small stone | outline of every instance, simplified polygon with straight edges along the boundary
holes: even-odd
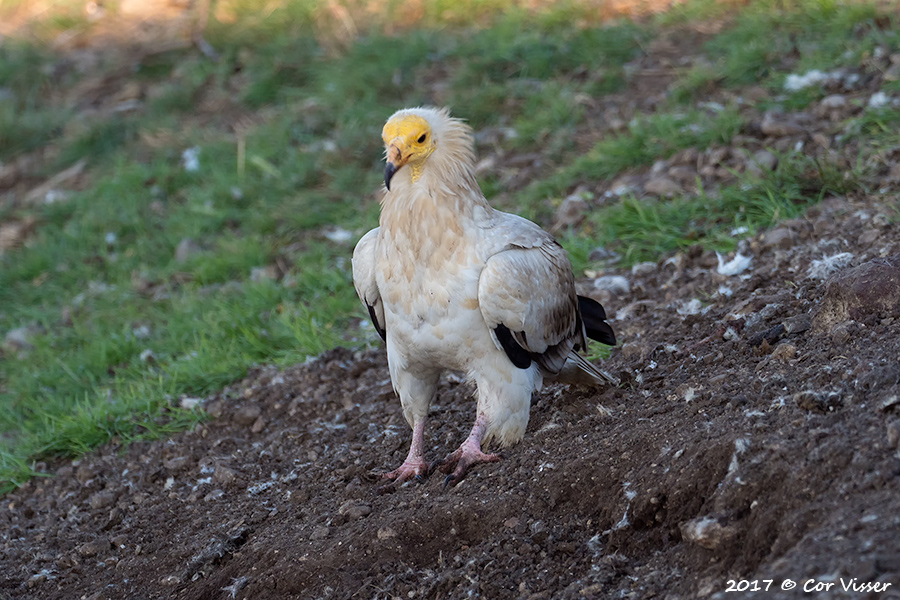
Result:
[[[876,229],[869,229],[871,230],[864,231],[859,237],[857,241],[858,245],[863,246],[870,246],[876,242],[881,235],[880,231]]]
[[[384,540],[396,537],[398,535],[396,531],[390,527],[380,527],[377,532],[377,538],[380,540]]]
[[[557,231],[576,226],[582,221],[590,208],[586,200],[579,194],[572,194],[563,200],[556,212],[555,221],[552,230]]]
[[[889,448],[896,449],[900,443],[900,421],[891,421],[887,426],[887,444]]]
[[[234,423],[241,426],[252,426],[261,415],[261,410],[259,406],[255,404],[246,404],[236,411],[233,417]]]
[[[809,412],[813,412],[823,414],[833,412],[842,405],[842,399],[839,393],[828,391],[820,391],[807,390],[793,394],[793,399],[798,407]]]
[[[678,165],[670,168],[667,173],[669,178],[682,186],[689,186],[695,183],[699,174],[694,167],[686,165]]]
[[[370,505],[360,502],[357,500],[348,500],[341,505],[338,510],[338,514],[347,516],[348,520],[357,520],[365,517],[372,513],[372,509]]]
[[[781,343],[776,346],[770,355],[772,359],[780,360],[786,362],[796,357],[797,349],[793,344],[787,343]]]
[[[99,538],[92,541],[84,543],[76,548],[77,553],[84,557],[88,557],[95,556],[110,549],[110,543],[108,539],[104,538]]]
[[[89,481],[93,479],[97,476],[97,470],[91,465],[87,464],[83,464],[78,466],[75,472],[75,477],[81,485],[85,485]]]
[[[170,471],[178,471],[182,469],[187,465],[188,459],[186,456],[177,456],[166,459],[163,463],[163,466]]]
[[[644,191],[649,194],[661,197],[671,197],[683,193],[683,188],[677,183],[667,177],[655,177],[646,182],[644,186]]]
[[[680,151],[673,155],[669,161],[673,168],[680,166],[696,167],[700,155],[698,150],[692,147]]]
[[[607,291],[615,295],[626,295],[630,293],[630,283],[625,277],[618,275],[611,275],[607,276],[601,276],[594,280],[593,284],[595,289]]]
[[[114,492],[105,491],[99,492],[91,496],[89,502],[92,509],[97,510],[107,507],[113,504],[116,498]]]
[[[187,410],[192,410],[203,402],[202,398],[190,397],[182,397],[179,401],[180,408]]]
[[[822,148],[829,149],[832,145],[832,138],[825,134],[820,132],[815,132],[817,133],[812,134],[812,139],[816,144]]]
[[[846,96],[839,94],[833,94],[827,96],[821,100],[820,105],[827,109],[832,109],[841,108],[847,105],[847,100]]]
[[[45,333],[45,330],[39,326],[23,326],[9,331],[6,335],[2,347],[3,350],[13,353],[25,353],[34,350],[35,346],[32,343],[37,335]]]
[[[621,260],[621,255],[614,251],[602,247],[598,247],[591,251],[588,261],[609,264],[615,264]]]
[[[225,494],[224,490],[220,489],[214,489],[208,493],[204,496],[203,500],[209,502],[217,500],[223,497]]]
[[[314,528],[310,535],[310,540],[317,540],[326,538],[329,534],[329,527],[321,525]]]
[[[690,542],[694,543],[711,550],[715,550],[726,545],[734,539],[738,532],[735,526],[729,524],[726,518],[714,516],[704,516],[695,518],[681,524],[680,529],[683,537]]]
[[[785,227],[781,227],[765,233],[762,242],[763,247],[768,248],[776,248],[787,249],[793,246],[796,235],[791,229]]]
[[[784,326],[786,334],[791,335],[803,332],[809,330],[811,326],[811,317],[807,314],[801,314],[803,315],[798,315],[785,319],[782,324]]]
[[[852,333],[850,325],[847,323],[840,323],[833,328],[830,334],[833,344],[837,346],[842,346],[848,342],[851,337]]]
[[[117,508],[113,508],[110,512],[106,521],[101,527],[101,530],[106,531],[113,528],[117,525],[123,521],[124,515],[121,509]]]
[[[257,283],[264,281],[272,281],[277,280],[278,276],[276,266],[270,265],[263,267],[254,267],[251,269],[250,280]]]
[[[714,167],[718,165],[722,165],[726,163],[731,155],[731,148],[727,147],[717,147],[707,150],[707,166]]]
[[[213,479],[218,482],[224,484],[230,484],[238,477],[238,471],[224,464],[217,464],[214,470]]]
[[[169,575],[160,579],[160,584],[164,586],[169,587],[177,585],[182,581],[178,576],[174,575]]]
[[[652,273],[657,270],[658,266],[656,262],[649,261],[645,262],[638,263],[632,266],[632,275],[639,276],[648,274]]]
[[[761,130],[765,135],[773,137],[784,137],[801,134],[805,131],[791,116],[767,110],[760,125]]]
[[[184,238],[179,243],[175,252],[175,260],[179,263],[184,263],[194,256],[202,252],[202,249],[199,244],[190,238]]]
[[[765,173],[773,171],[777,165],[778,159],[775,154],[766,149],[762,149],[755,152],[746,164],[747,172],[756,176],[760,176]]]
[[[834,325],[851,319],[859,321],[871,317],[882,319],[900,317],[900,255],[894,255],[886,258],[876,258],[858,266],[840,271],[827,280],[824,297],[812,320],[813,328],[819,332],[831,329]]]
[[[265,429],[266,425],[266,421],[262,417],[258,417],[252,425],[250,429],[252,433],[260,433]]]

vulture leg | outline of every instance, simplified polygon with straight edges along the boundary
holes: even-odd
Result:
[[[421,482],[429,471],[429,465],[424,459],[424,434],[426,419],[422,418],[415,423],[413,429],[413,437],[407,457],[401,466],[393,471],[383,474],[382,478],[392,479],[398,484],[414,478]]]
[[[456,485],[464,478],[471,467],[480,463],[498,462],[501,458],[496,454],[486,454],[481,451],[481,441],[484,434],[486,418],[483,414],[479,414],[468,437],[458,449],[447,456],[440,464],[441,471],[448,474],[444,483],[444,487]]]

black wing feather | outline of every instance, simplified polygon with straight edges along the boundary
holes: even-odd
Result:
[[[579,307],[585,327],[585,332],[589,338],[607,345],[613,346],[617,344],[614,332],[610,325],[606,321],[606,313],[602,305],[592,299],[579,295],[577,298]]]
[[[531,353],[520,346],[515,340],[511,332],[506,326],[499,324],[494,330],[498,340],[506,354],[516,368],[525,369],[531,365],[532,358]]]
[[[370,318],[377,332],[381,336],[382,340],[386,342],[386,331],[384,327],[378,322],[374,308],[372,305],[366,304]]]

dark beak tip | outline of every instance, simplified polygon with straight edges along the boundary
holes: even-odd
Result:
[[[384,175],[384,179],[385,185],[388,191],[390,191],[390,182],[393,177],[397,171],[397,167],[390,162],[386,164]]]

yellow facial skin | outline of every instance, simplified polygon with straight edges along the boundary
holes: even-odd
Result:
[[[429,124],[424,118],[414,115],[402,115],[388,121],[384,126],[382,136],[386,149],[385,185],[390,191],[390,181],[393,177],[403,166],[408,165],[411,170],[411,176],[413,183],[421,177],[425,161],[435,149],[431,128]]]

